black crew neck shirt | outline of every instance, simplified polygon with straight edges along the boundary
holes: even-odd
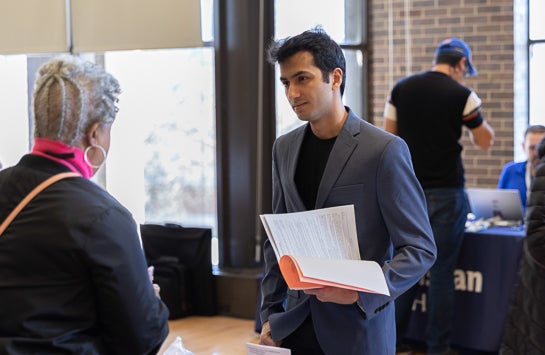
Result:
[[[315,209],[317,193],[330,153],[336,140],[336,137],[328,139],[321,139],[315,136],[308,124],[305,130],[305,135],[299,153],[297,166],[295,174],[295,183],[300,196],[307,210]]]

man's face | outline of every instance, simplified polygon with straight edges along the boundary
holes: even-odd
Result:
[[[325,116],[329,110],[333,108],[333,99],[335,92],[332,88],[331,73],[329,83],[324,83],[322,73],[319,68],[315,66],[312,54],[305,51],[297,53],[290,57],[280,64],[280,79],[285,89],[286,96],[292,108],[300,120],[311,122]]]
[[[539,143],[544,136],[545,138],[545,133],[535,133],[529,132],[526,136],[523,145],[523,149],[527,157],[528,162],[532,165],[532,168],[534,168],[538,165],[539,161],[539,157],[538,157],[536,149]]]

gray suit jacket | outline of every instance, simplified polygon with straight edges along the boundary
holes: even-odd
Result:
[[[262,299],[261,316],[262,322],[270,321],[273,340],[283,339],[297,328],[310,312],[318,341],[326,354],[395,354],[395,322],[393,300],[417,282],[435,262],[436,249],[426,210],[425,198],[420,185],[414,174],[409,151],[404,141],[364,121],[348,109],[349,115],[333,146],[318,191],[315,209],[350,204],[354,204],[360,254],[363,260],[373,260],[381,264],[391,296],[360,292],[359,302],[351,305],[319,302],[314,296],[306,296],[303,292],[288,289],[280,273],[274,252],[268,240],[264,243],[264,253],[266,268],[262,284]],[[305,207],[298,193],[294,180],[299,151],[304,135],[305,125],[277,138],[273,148],[273,213],[281,213],[303,211]]]

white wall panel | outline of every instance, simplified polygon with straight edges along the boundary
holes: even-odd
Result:
[[[54,52],[66,52],[69,48],[67,36],[67,25],[66,17],[65,0],[0,0],[0,54],[24,54]]]
[[[72,0],[72,28],[73,48],[74,52],[96,52],[118,50],[171,48],[193,47],[202,46],[200,18],[200,0]]]

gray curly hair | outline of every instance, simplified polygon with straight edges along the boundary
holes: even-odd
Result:
[[[121,90],[118,81],[101,67],[97,65],[74,56],[61,56],[51,60],[40,67],[35,84],[33,98],[34,116],[35,120],[34,137],[39,138],[46,138],[59,141],[72,146],[83,146],[85,135],[93,124],[98,122],[106,124],[114,122],[118,109],[116,105]]]

